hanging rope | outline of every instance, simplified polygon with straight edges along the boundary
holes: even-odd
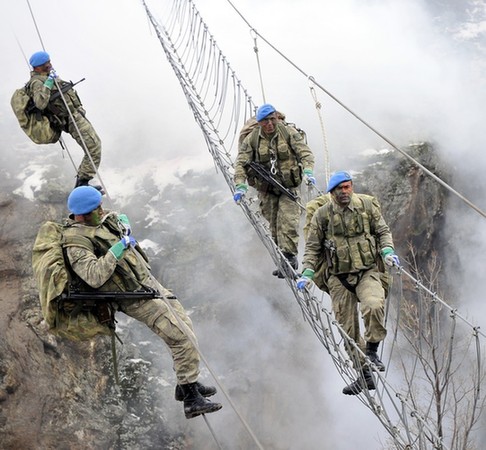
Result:
[[[256,56],[258,71],[260,83],[260,85],[262,93],[262,99],[264,104],[266,103],[266,99],[264,89],[261,67],[259,56],[259,51],[257,41],[257,37],[258,35],[254,32],[253,28],[250,32],[253,38],[254,42],[254,51]]]
[[[325,186],[327,186],[331,174],[330,167],[330,159],[327,140],[327,136],[321,111],[322,105],[318,99],[317,94],[314,87],[314,78],[309,76],[310,87],[309,85],[310,92],[315,104],[315,107],[317,112],[322,135],[323,136],[324,154],[324,172]]]

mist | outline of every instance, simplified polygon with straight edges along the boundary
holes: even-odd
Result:
[[[250,400],[258,398],[261,391],[275,389],[277,417],[250,419],[261,424],[257,434],[274,436],[275,448],[326,449],[380,448],[387,437],[374,417],[362,404],[341,394],[342,382],[325,351],[299,316],[298,308],[284,282],[270,276],[273,265],[244,216],[232,202],[230,192],[214,169],[206,144],[139,0],[116,0],[72,2],[30,0],[44,46],[61,78],[74,81],[86,78],[76,89],[103,144],[100,173],[118,209],[136,203],[143,179],[151,178],[161,193],[168,184],[190,189],[193,178],[183,178],[190,170],[214,174],[214,185],[199,195],[214,195],[221,202],[205,238],[218,244],[221,252],[231,252],[238,275],[231,285],[218,286],[218,266],[198,272],[214,290],[215,319],[207,323],[194,323],[202,348],[232,391],[241,383],[249,383],[253,392]],[[254,28],[306,73],[310,75],[352,111],[400,147],[419,141],[430,141],[453,172],[452,186],[481,208],[486,209],[484,167],[486,90],[485,85],[486,6],[480,1],[373,1],[343,0],[267,1],[243,0],[235,4]],[[7,2],[0,18],[0,35],[7,74],[0,89],[1,175],[16,178],[11,185],[35,186],[38,181],[27,182],[32,162],[51,170],[60,170],[68,186],[75,178],[73,166],[58,145],[40,146],[31,143],[19,128],[8,104],[13,91],[29,80],[29,68],[24,59],[42,47],[26,2]],[[446,231],[450,237],[451,259],[443,263],[460,288],[460,298],[446,299],[484,318],[483,293],[477,274],[484,271],[484,218],[458,200],[452,200]],[[306,131],[317,161],[317,181],[323,186],[323,138],[308,80],[259,39],[258,44],[266,99]],[[195,4],[239,78],[258,104],[264,103],[254,50],[254,42],[247,26],[224,0],[197,0]],[[319,89],[332,170],[355,169],[361,152],[369,148],[387,148],[387,144]],[[242,433],[228,404],[211,419],[218,430]],[[149,1],[149,6],[162,22],[171,2]],[[77,164],[82,152],[69,136],[64,137]],[[197,434],[207,434],[202,422],[185,424]],[[167,274],[172,289],[178,291],[178,277]],[[188,293],[190,306],[197,307],[198,293]],[[182,220],[173,227],[183,235],[186,224]],[[302,325],[289,327],[289,317]],[[20,193],[31,199],[29,187]],[[281,300],[277,315],[275,297]],[[164,210],[156,212],[164,219]]]

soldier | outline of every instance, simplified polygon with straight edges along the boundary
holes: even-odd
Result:
[[[58,91],[57,86],[64,87],[67,83],[59,78],[52,66],[49,54],[40,50],[32,55],[29,62],[33,68],[27,89],[33,101],[36,108],[43,112],[48,118],[53,128],[69,133],[81,147],[85,153],[77,172],[75,187],[79,186],[88,185],[90,180],[94,177],[101,161],[101,140],[91,124],[86,117],[86,113],[76,91],[71,88],[62,96],[50,101],[51,93]],[[65,99],[74,120],[74,124],[65,105],[63,98]],[[86,149],[92,160],[86,153]]]
[[[382,216],[380,206],[376,198],[362,194],[353,193],[352,177],[346,172],[335,172],[330,179],[326,191],[332,195],[330,201],[324,203],[313,215],[308,232],[303,261],[303,274],[297,281],[297,289],[303,289],[313,279],[318,267],[318,261],[326,260],[330,261],[326,278],[326,283],[332,302],[332,309],[338,322],[349,337],[354,340],[372,363],[371,367],[383,372],[385,368],[377,353],[379,343],[386,337],[386,329],[384,325],[384,308],[385,292],[380,271],[378,267],[378,251],[387,265],[399,265],[399,260],[394,251],[394,245],[389,228]],[[360,375],[355,381],[343,389],[345,395],[358,395],[364,388],[375,389],[371,368],[364,362],[364,358],[350,346],[345,346]],[[364,338],[360,335],[358,305],[363,319],[365,329]]]
[[[304,178],[308,184],[315,184],[316,180],[313,175],[314,157],[310,149],[305,142],[303,136],[294,128],[283,123],[278,120],[276,108],[269,104],[265,104],[258,108],[256,116],[258,126],[249,133],[241,143],[235,165],[235,173],[234,177],[235,187],[234,201],[238,203],[248,190],[246,182],[257,189],[262,215],[269,222],[272,238],[294,269],[298,268],[297,252],[299,236],[298,231],[300,220],[300,210],[298,190]],[[258,163],[282,186],[290,192],[294,199],[287,195],[283,194],[281,190],[256,175],[253,169],[248,166],[252,162]],[[282,278],[281,272],[277,270],[272,273]]]
[[[197,339],[194,333],[192,323],[182,306],[173,293],[162,286],[151,274],[146,256],[132,236],[129,222],[126,216],[102,210],[102,194],[92,186],[82,186],[74,189],[68,197],[68,207],[72,214],[68,222],[69,227],[64,231],[66,253],[69,264],[76,275],[93,290],[115,292],[154,289],[160,293],[162,298],[115,303],[114,308],[144,323],[165,341],[171,352],[178,383],[175,396],[177,400],[184,401],[184,410],[186,418],[191,418],[201,414],[210,413],[221,409],[222,404],[210,402],[206,397],[216,394],[216,389],[211,386],[205,386],[198,382],[200,357],[196,347]]]

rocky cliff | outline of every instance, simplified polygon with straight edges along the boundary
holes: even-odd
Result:
[[[64,204],[68,191],[56,185],[45,185],[32,201],[14,193],[19,182],[12,176],[3,178],[0,206],[0,424],[1,448],[6,450],[69,449],[193,449],[214,448],[214,443],[193,439],[200,431],[183,418],[181,405],[173,400],[174,381],[169,357],[159,340],[122,317],[118,327],[124,346],[118,346],[120,385],[114,383],[110,339],[102,338],[86,343],[64,341],[48,334],[43,324],[30,262],[32,245],[40,224],[46,220],[60,220],[66,212]],[[301,317],[289,311],[283,302],[285,286],[267,292],[271,267],[251,230],[228,199],[230,193],[219,181],[208,196],[195,196],[181,187],[170,186],[162,193],[155,192],[155,187],[146,182],[140,196],[127,207],[138,220],[135,227],[143,237],[157,242],[162,250],[152,253],[154,273],[176,289],[204,336],[209,336],[209,330],[235,320],[235,316],[244,314],[244,306],[235,311],[235,298],[230,283],[247,293],[255,286],[265,293],[271,314],[282,315],[290,329],[300,329]],[[395,152],[367,158],[365,168],[356,177],[356,191],[377,194],[393,232],[399,255],[405,259],[410,257],[410,244],[415,250],[415,259],[420,268],[431,252],[441,253],[441,225],[446,207],[444,191],[418,169]],[[264,382],[265,370],[259,369],[259,374],[244,368],[245,353],[252,352],[251,348],[241,348],[237,338],[244,335],[244,324],[228,343],[219,339],[201,338],[205,347],[215,351],[218,366],[235,393],[246,395]],[[445,176],[430,145],[420,144],[406,150],[439,176]],[[177,216],[182,220],[154,221],[138,214],[151,203],[164,218]],[[193,185],[203,188],[208,183],[216,183],[212,174],[187,174]],[[261,394],[259,407],[272,408],[272,387]],[[246,235],[245,246],[233,246],[235,235]],[[173,226],[175,222],[187,224],[182,228]],[[158,194],[158,203],[154,203],[154,194]],[[250,255],[253,267],[248,266]]]

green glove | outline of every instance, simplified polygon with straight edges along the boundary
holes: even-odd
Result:
[[[393,248],[389,247],[383,247],[385,248],[381,249],[381,254],[384,260],[387,256],[391,255],[395,253]]]
[[[126,214],[119,214],[118,217],[119,222],[121,223],[124,228],[126,232],[126,233],[123,234],[130,235],[131,233],[131,226],[128,218]]]
[[[315,271],[311,269],[305,269],[302,274],[303,277],[306,277],[310,279],[311,280],[313,280],[314,275]]]
[[[124,252],[130,245],[134,246],[136,243],[135,239],[131,236],[126,235],[128,236],[123,236],[121,240],[112,246],[109,250],[115,257],[118,262],[122,257]]]
[[[242,191],[240,192],[246,193],[248,190],[248,186],[244,183],[239,183],[238,185],[237,183],[235,187],[237,191]]]
[[[52,89],[52,88],[54,84],[54,79],[50,77],[48,77],[44,83],[44,87],[45,85],[48,89]]]

